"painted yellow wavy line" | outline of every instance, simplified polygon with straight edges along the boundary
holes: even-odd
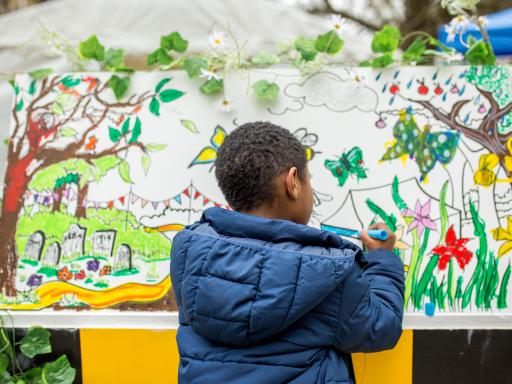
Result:
[[[63,295],[70,294],[76,295],[77,300],[85,303],[96,309],[107,308],[125,302],[149,302],[157,300],[161,298],[168,292],[171,287],[171,279],[168,277],[161,282],[155,285],[149,285],[137,283],[128,283],[120,286],[98,291],[93,291],[64,282],[51,282],[43,285],[37,288],[36,292],[39,297],[39,303],[5,304],[0,305],[0,309],[23,310],[39,310],[50,306],[58,302]]]

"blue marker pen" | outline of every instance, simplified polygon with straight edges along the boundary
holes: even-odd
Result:
[[[322,230],[330,231],[337,234],[341,236],[353,237],[358,238],[360,237],[360,231],[351,229],[334,226],[323,224],[321,226]],[[374,229],[368,229],[368,235],[373,238],[381,241],[385,241],[388,237],[388,233],[384,230]]]

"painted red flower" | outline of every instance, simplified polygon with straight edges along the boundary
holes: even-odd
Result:
[[[463,238],[457,239],[455,231],[452,224],[448,230],[445,237],[445,245],[439,245],[432,249],[432,253],[439,256],[438,266],[439,270],[445,270],[451,258],[455,257],[459,265],[462,269],[468,264],[474,254],[464,246],[471,239],[467,238]]]

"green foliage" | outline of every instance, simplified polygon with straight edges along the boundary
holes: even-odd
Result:
[[[35,80],[41,80],[49,76],[53,71],[53,69],[49,68],[43,68],[41,69],[35,70],[28,73],[30,77],[34,79]]]
[[[201,69],[207,69],[208,65],[208,61],[204,58],[199,56],[189,56],[184,59],[183,63],[183,67],[187,73],[190,78],[198,78],[201,73]]]
[[[76,375],[76,369],[72,368],[67,357],[63,355],[53,362],[45,364],[42,371],[42,376],[44,384],[72,384]]]
[[[423,56],[426,50],[426,44],[424,38],[418,36],[409,46],[404,52],[402,56],[402,60],[406,63],[420,63],[424,60]]]
[[[267,80],[259,80],[252,85],[252,89],[257,99],[270,100],[275,100],[279,93],[279,87],[276,83],[272,82],[268,82]]]
[[[152,66],[156,64],[164,65],[168,65],[172,62],[173,58],[169,55],[161,48],[157,48],[156,50],[149,54],[147,58],[146,63],[148,66]]]
[[[67,76],[60,80],[60,83],[64,85],[67,88],[71,88],[76,86],[80,84],[81,82],[80,78],[78,77],[76,77],[76,78],[70,75]]]
[[[399,190],[399,181],[397,176],[395,176],[392,183],[392,197],[394,202],[400,211],[406,210],[407,206],[407,205],[400,195]]]
[[[188,41],[183,38],[179,33],[175,31],[167,35],[161,36],[160,43],[160,47],[155,50],[147,56],[146,62],[148,66],[152,66],[157,64],[161,66],[167,66],[173,62],[173,57],[169,54],[174,51],[175,52],[182,53],[186,51],[188,47]]]
[[[371,48],[374,53],[391,53],[395,52],[398,48],[400,44],[401,35],[400,30],[396,27],[389,25],[385,25],[380,31],[376,32],[373,38]]]
[[[124,49],[116,49],[110,48],[106,50],[103,64],[105,68],[109,71],[115,71],[124,68]]]
[[[151,152],[156,152],[164,150],[167,146],[166,144],[148,144],[145,146],[146,150],[147,150]]]
[[[79,43],[78,50],[79,56],[83,59],[93,59],[99,61],[103,61],[105,57],[105,48],[99,41],[96,35],[93,34],[86,40]]]
[[[148,172],[150,166],[151,160],[149,156],[145,154],[144,153],[141,157],[141,165],[145,174],[146,176]]]
[[[318,36],[315,42],[315,48],[320,52],[324,52],[329,54],[334,55],[338,53],[343,49],[344,41],[340,38],[335,30],[332,30],[324,34]]]
[[[180,122],[183,127],[184,127],[193,133],[199,133],[199,131],[196,126],[194,122],[190,120],[184,119],[183,118]]]
[[[115,143],[119,141],[122,136],[122,132],[117,129],[112,127],[109,127],[109,137],[111,141]]]
[[[185,93],[182,91],[174,89],[168,89],[159,93],[159,97],[162,102],[166,103],[171,102],[183,96]]]
[[[116,75],[112,75],[110,79],[108,80],[108,84],[109,88],[113,91],[117,100],[121,100],[126,94],[128,90],[130,83],[130,77],[120,77]]]
[[[156,97],[153,97],[150,102],[149,107],[150,112],[156,116],[160,116],[160,103]]]
[[[169,82],[171,81],[171,78],[164,78],[156,85],[155,90],[156,93],[159,93],[162,88]]]
[[[129,163],[125,160],[121,160],[119,164],[118,169],[119,174],[125,183],[133,184],[133,182],[130,176],[130,167]]]
[[[137,117],[133,127],[131,136],[129,140],[129,143],[133,143],[137,141],[141,133],[141,127],[142,127],[140,119]]]
[[[217,93],[223,90],[223,88],[224,84],[222,79],[217,79],[213,78],[211,79],[206,81],[201,85],[200,89],[203,93],[208,95],[212,94]]]
[[[386,54],[379,56],[375,58],[370,62],[370,66],[374,68],[383,68],[388,66],[394,62],[393,56],[389,53],[386,53]]]
[[[60,137],[73,137],[77,135],[78,133],[74,128],[68,127],[64,127],[58,130],[57,134]]]
[[[491,45],[487,43],[482,40],[479,40],[472,43],[469,48],[465,54],[466,60],[472,65],[494,65],[496,62],[496,58]]]
[[[278,56],[272,53],[261,51],[262,52],[258,52],[255,56],[251,58],[251,62],[254,64],[259,65],[273,65],[279,63],[280,60]]]
[[[49,331],[41,327],[31,327],[27,333],[21,340],[20,347],[21,352],[26,356],[30,358],[34,358],[37,355],[49,353],[52,351],[50,341],[50,337],[51,335]]]
[[[316,40],[311,38],[299,37],[295,39],[294,44],[295,49],[298,51],[301,57],[305,61],[309,61],[314,60],[317,54],[316,44]]]

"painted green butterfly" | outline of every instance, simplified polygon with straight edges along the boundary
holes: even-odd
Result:
[[[343,186],[350,175],[355,175],[358,180],[367,178],[367,170],[364,166],[363,155],[362,150],[358,147],[354,147],[348,151],[343,153],[338,160],[325,160],[324,164],[326,168],[330,170],[333,176],[338,179],[339,186]]]
[[[393,129],[393,135],[396,141],[386,152],[381,160],[393,160],[408,154],[411,159],[414,158],[420,170],[420,180],[423,181],[430,171],[435,167],[436,163],[447,164],[452,160],[457,150],[460,134],[455,132],[445,131],[432,133],[428,125],[424,126],[423,130],[420,130],[412,114],[411,108],[400,111],[399,120],[395,125]]]

